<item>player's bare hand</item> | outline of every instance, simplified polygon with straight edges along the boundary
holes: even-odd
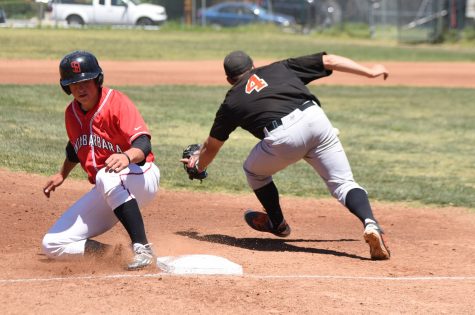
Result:
[[[117,154],[112,154],[105,162],[105,171],[111,173],[113,172],[118,173],[129,166],[129,161],[126,155],[124,154],[119,154],[115,153]]]
[[[61,185],[64,181],[64,177],[60,174],[59,173],[50,177],[46,183],[43,188],[43,192],[47,198],[49,198],[52,191],[55,191],[55,188]]]
[[[191,158],[186,158],[180,159],[180,162],[185,163],[187,167],[192,168],[193,168],[197,161],[198,161],[199,155],[193,155],[189,157]]]
[[[371,77],[374,78],[378,77],[382,75],[383,75],[384,80],[388,79],[389,73],[385,66],[380,64],[375,64],[371,69]]]

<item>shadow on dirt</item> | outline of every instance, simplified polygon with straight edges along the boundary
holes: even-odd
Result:
[[[333,250],[298,246],[288,243],[316,243],[339,242],[354,242],[360,240],[352,239],[320,240],[296,239],[285,239],[263,238],[238,238],[231,236],[219,234],[203,235],[199,235],[199,233],[195,231],[177,231],[175,234],[197,240],[202,241],[221,244],[238,247],[251,250],[266,251],[272,251],[303,252],[319,254],[331,255],[363,260],[370,260],[369,258],[358,256],[359,255],[350,254]]]

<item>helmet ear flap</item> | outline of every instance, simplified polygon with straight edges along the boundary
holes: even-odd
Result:
[[[104,76],[102,72],[98,75],[98,76],[96,80],[97,80],[98,87],[102,87],[104,79]]]
[[[61,87],[63,90],[67,95],[71,95],[71,91],[69,86],[63,86],[60,82]]]

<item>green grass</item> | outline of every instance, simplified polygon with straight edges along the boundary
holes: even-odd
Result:
[[[469,100],[475,99],[475,91],[471,89],[407,88],[403,87],[364,87],[310,86],[322,102],[325,110],[333,122],[341,131],[341,138],[353,169],[356,180],[368,190],[373,200],[414,202],[433,205],[451,205],[475,208],[475,149],[473,145],[475,138],[475,103]],[[179,161],[181,152],[187,144],[202,141],[207,135],[215,113],[228,87],[158,86],[154,87],[121,87],[138,106],[151,130],[153,149],[162,173],[161,186],[171,189],[193,189],[207,191],[249,192],[241,164],[257,140],[240,129],[233,134],[209,169],[210,177],[203,183],[188,180]],[[0,119],[0,166],[16,171],[25,171],[48,175],[56,172],[63,159],[66,140],[63,117],[68,98],[55,86],[30,86],[0,85],[0,110],[3,114]],[[329,196],[322,182],[305,162],[299,162],[276,175],[275,180],[281,193],[288,195],[323,197]],[[85,178],[79,166],[71,176]]]
[[[419,61],[475,61],[475,45],[463,47],[457,46],[402,46],[393,41],[386,41],[363,39],[339,38],[332,33],[313,33],[309,35],[294,33],[286,33],[279,29],[269,26],[248,26],[244,27],[219,30],[170,27],[157,30],[92,28],[86,29],[57,29],[53,28],[35,29],[0,29],[0,59],[47,59],[58,60],[71,50],[82,49],[93,51],[101,60],[177,60],[199,59],[221,60],[229,51],[237,49],[245,50],[257,59],[280,59],[325,50],[331,53],[343,55],[361,61],[372,60]]]

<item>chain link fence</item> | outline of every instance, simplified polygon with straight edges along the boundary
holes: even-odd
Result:
[[[271,12],[290,15],[294,17],[301,31],[305,33],[323,31],[330,28],[338,29],[359,28],[364,30],[369,38],[397,39],[402,42],[436,42],[440,40],[445,30],[450,29],[463,30],[467,24],[466,19],[472,21],[475,16],[475,0],[252,0],[236,0],[242,2],[254,2]],[[228,1],[210,0],[183,0],[189,11],[178,13],[190,17],[185,20],[194,25],[203,25],[207,22],[196,19],[196,12],[218,3]],[[162,4],[166,6],[168,1],[161,0]],[[173,6],[176,10],[178,3],[174,2]]]
[[[445,5],[446,0],[398,0],[399,7],[397,20],[398,22],[398,39],[402,42],[436,42],[441,40],[444,29],[444,22],[448,15],[448,9]]]
[[[342,13],[341,25],[356,23],[368,25],[370,38],[377,38],[396,39],[402,42],[437,42],[441,40],[444,31],[448,29],[456,29],[460,31],[464,29],[468,15],[471,11],[467,9],[467,3],[475,1],[457,0],[349,0],[340,2]]]
[[[297,30],[304,33],[317,32],[332,30],[336,32],[347,31],[349,35],[377,39],[399,40],[401,42],[439,42],[447,30],[463,31],[467,27],[475,33],[475,0],[234,0],[238,2],[252,2],[257,4],[271,12],[290,15],[294,17],[297,23]],[[205,25],[206,21],[198,17],[198,11],[229,0],[141,0],[147,2],[161,5],[166,8],[169,19],[196,26]],[[0,0],[0,25],[5,25],[9,19],[28,19],[37,18],[41,26],[41,18],[48,18],[48,12],[44,12],[46,0]]]

